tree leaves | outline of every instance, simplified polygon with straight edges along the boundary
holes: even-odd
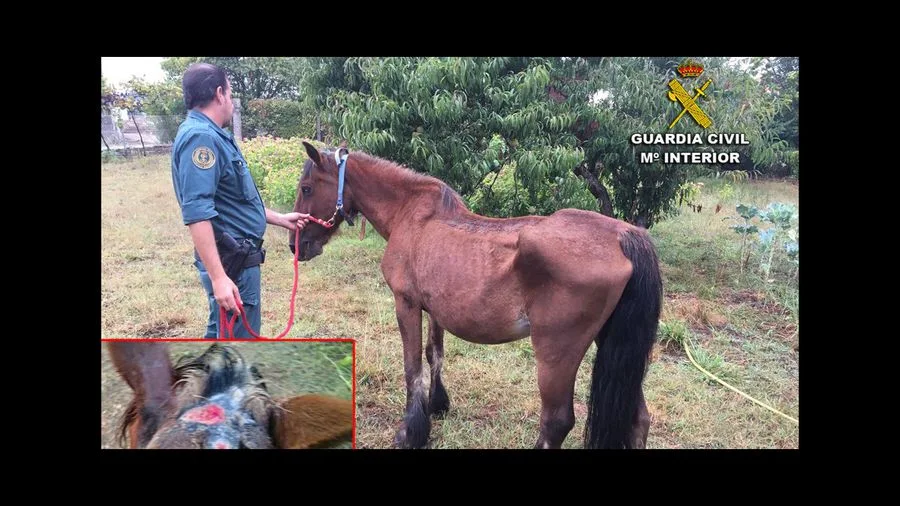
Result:
[[[573,177],[589,178],[605,188],[594,195],[609,199],[617,217],[650,225],[676,211],[675,197],[695,166],[661,163],[641,164],[639,154],[647,148],[633,146],[628,140],[633,133],[664,131],[681,106],[665,99],[666,82],[674,76],[674,68],[658,58],[359,58],[309,58],[310,73],[301,86],[351,145],[439,177],[471,201],[482,203],[493,197],[483,191],[486,176],[502,167],[511,167],[513,188],[524,188],[532,197],[553,193],[556,205],[583,201],[580,196],[589,195],[585,185],[559,184]],[[717,85],[711,89],[703,108],[714,118],[716,132],[745,133],[752,145],[741,149],[756,163],[776,162],[788,145],[778,137],[778,130],[766,127],[775,115],[775,103],[745,71],[727,66],[724,58],[710,58],[703,61]],[[527,211],[528,204],[488,206],[493,209]],[[702,128],[686,120],[679,128],[696,133]],[[653,148],[661,154],[680,147]],[[711,150],[734,149],[714,145]]]

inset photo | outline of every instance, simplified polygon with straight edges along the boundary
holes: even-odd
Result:
[[[103,341],[101,352],[101,449],[355,449],[355,344],[352,340],[310,341],[183,341],[122,339]]]

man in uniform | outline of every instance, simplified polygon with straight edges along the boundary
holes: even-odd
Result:
[[[261,320],[260,265],[266,256],[262,244],[267,223],[284,227],[292,232],[308,224],[308,215],[294,212],[283,214],[265,208],[246,162],[231,133],[222,129],[230,124],[234,109],[231,86],[223,69],[209,64],[201,63],[189,66],[183,77],[183,93],[188,115],[179,128],[172,150],[172,174],[174,187],[184,223],[189,229],[195,249],[195,264],[209,300],[209,318],[205,338],[216,338],[219,333],[219,306],[225,309],[229,320],[239,304],[243,305],[248,322],[239,316],[235,328],[235,337],[248,338],[247,324],[259,335]]]

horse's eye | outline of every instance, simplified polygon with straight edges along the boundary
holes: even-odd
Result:
[[[311,194],[311,187],[302,187],[302,191],[303,195],[307,195],[307,196]]]

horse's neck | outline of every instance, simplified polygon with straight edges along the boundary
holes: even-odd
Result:
[[[409,181],[401,172],[387,167],[376,168],[374,163],[365,162],[352,164],[348,160],[348,166],[346,175],[347,181],[351,186],[356,207],[372,225],[380,235],[387,239],[392,231],[407,214],[404,208],[409,205],[418,189],[414,181],[411,185]]]

